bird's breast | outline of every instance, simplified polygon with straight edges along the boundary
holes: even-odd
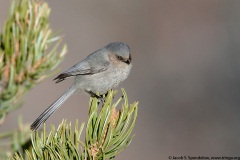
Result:
[[[109,90],[115,87],[121,82],[125,80],[128,76],[132,67],[131,64],[126,66],[116,67],[112,66],[110,67],[106,70],[102,72],[91,75],[80,75],[76,77],[75,82],[77,81],[77,85],[78,83],[81,90],[82,89],[86,91],[90,91],[94,93],[104,94],[105,93]]]

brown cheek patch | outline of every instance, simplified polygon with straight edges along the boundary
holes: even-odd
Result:
[[[117,60],[116,56],[110,53],[108,56],[109,56],[110,61],[114,64],[119,64],[118,60]]]

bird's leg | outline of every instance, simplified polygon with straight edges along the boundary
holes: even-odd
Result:
[[[109,93],[109,91],[107,91],[105,95],[105,97],[107,97]],[[111,89],[112,94],[113,93],[113,89]],[[112,98],[114,99],[114,95]]]
[[[90,97],[94,97],[100,100],[101,100],[102,104],[104,104],[104,100],[103,95],[98,95],[91,91],[88,91],[84,90],[92,96]]]
[[[109,93],[109,92],[108,90],[105,94],[105,97],[107,97]]]
[[[102,103],[102,107],[104,105],[105,101],[104,100],[104,96],[102,95],[96,95],[99,96],[95,98],[98,98]]]

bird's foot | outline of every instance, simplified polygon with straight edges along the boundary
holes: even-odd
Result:
[[[98,95],[91,91],[85,91],[91,95],[91,97],[95,97],[96,98],[102,102],[102,106],[104,103],[104,99],[103,95]]]

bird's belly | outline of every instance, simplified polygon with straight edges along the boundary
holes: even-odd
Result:
[[[127,67],[119,69],[116,68],[111,70],[107,70],[102,72],[91,75],[80,75],[76,77],[80,85],[79,88],[89,92],[90,91],[96,94],[104,94],[109,90],[117,86],[118,84],[126,79],[129,73],[131,68],[130,67]]]

